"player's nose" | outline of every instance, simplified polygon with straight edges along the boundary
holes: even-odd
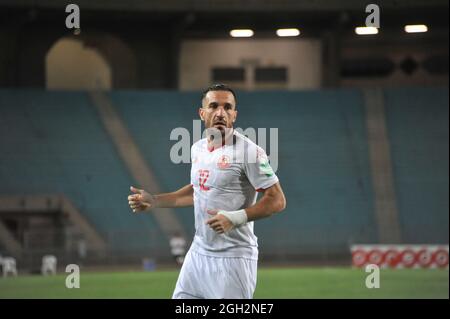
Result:
[[[222,107],[218,107],[216,113],[217,111],[216,116],[218,117],[225,118],[226,114],[225,109]]]

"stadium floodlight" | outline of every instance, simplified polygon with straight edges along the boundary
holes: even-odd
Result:
[[[300,30],[296,28],[286,28],[284,29],[278,29],[276,32],[279,37],[292,37],[299,36],[300,34]]]
[[[355,29],[355,33],[359,35],[369,35],[378,34],[378,28],[372,27],[356,27]]]
[[[418,25],[405,25],[404,30],[408,33],[419,33],[426,32],[428,31],[428,27],[426,25],[422,24]]]
[[[254,34],[253,30],[249,29],[235,29],[230,31],[230,35],[233,37],[252,37]]]

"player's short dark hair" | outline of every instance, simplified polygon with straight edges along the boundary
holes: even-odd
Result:
[[[200,100],[204,101],[203,100],[206,96],[208,92],[213,91],[226,91],[232,93],[233,97],[234,97],[235,101],[237,101],[235,92],[229,87],[227,85],[220,83],[216,83],[218,84],[214,84],[204,90],[202,94],[202,99]]]

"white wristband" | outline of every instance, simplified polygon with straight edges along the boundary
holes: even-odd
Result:
[[[223,215],[226,217],[230,220],[235,227],[238,227],[248,222],[248,218],[244,208],[240,210],[234,211],[224,211],[222,210],[217,213]]]

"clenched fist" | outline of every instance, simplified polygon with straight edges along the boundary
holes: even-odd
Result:
[[[128,202],[130,207],[133,211],[134,212],[140,212],[149,210],[152,208],[156,207],[156,196],[153,195],[149,193],[144,190],[135,188],[131,185],[130,189],[134,194],[128,196]]]

